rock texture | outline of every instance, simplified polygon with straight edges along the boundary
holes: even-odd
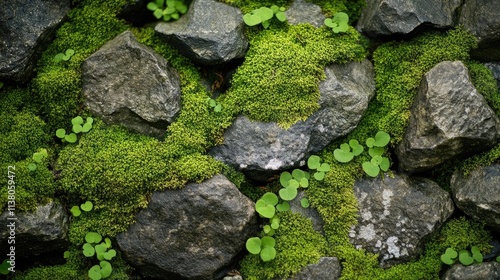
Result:
[[[323,234],[324,234],[324,223],[320,215],[316,209],[312,207],[305,208],[303,207],[302,206],[300,202],[302,199],[307,197],[304,191],[299,191],[295,199],[289,201],[290,207],[290,211],[300,214],[305,217],[311,220],[313,225],[313,229]]]
[[[148,207],[137,214],[136,218],[137,222],[124,233],[117,235],[117,242],[127,260],[139,270],[144,276],[175,280],[188,279],[192,280],[213,279],[220,279],[224,274],[224,268],[230,264],[238,253],[245,247],[246,240],[257,232],[256,215],[254,203],[246,197],[229,181],[223,175],[218,175],[200,184],[188,184],[183,189],[158,192],[153,193]]]
[[[324,25],[325,16],[322,12],[320,7],[318,5],[308,2],[304,0],[295,0],[289,8],[285,12],[287,19],[288,23],[295,25],[301,23],[309,23],[316,27],[320,27]]]
[[[441,279],[444,280],[495,280],[500,279],[500,263],[496,262],[487,262],[483,263],[478,263],[468,266],[464,266],[460,264],[457,264],[453,266],[445,273]]]
[[[70,0],[5,0],[0,2],[0,81],[10,80],[22,83],[27,82],[33,74],[33,70],[41,52],[44,50],[52,38],[56,29],[63,21],[67,13],[70,9]]]
[[[481,168],[472,171],[466,178],[461,172],[455,172],[451,180],[451,189],[453,198],[458,208],[459,208],[468,215],[478,220],[484,221],[488,225],[500,232],[500,164]]]
[[[495,62],[485,63],[485,66],[491,70],[493,75],[497,82],[497,86],[499,89],[500,91],[500,61]]]
[[[115,38],[85,60],[82,66],[83,77],[83,95],[85,99],[85,105],[96,115],[100,117],[107,123],[120,124],[136,132],[162,138],[169,123],[173,121],[181,106],[179,76],[175,69],[171,68],[166,60],[149,48],[139,43],[130,31],[126,31]]]
[[[366,0],[367,4],[362,13],[357,25],[357,29],[366,34],[373,37],[382,35],[407,34],[420,27],[428,26],[436,28],[449,28],[453,27],[456,10],[460,7],[462,1],[458,0],[443,1],[439,0]]]
[[[437,184],[428,179],[396,174],[393,179],[387,175],[382,178],[368,179],[357,181],[354,186],[355,194],[358,201],[359,211],[358,224],[352,228],[349,234],[350,240],[355,246],[380,255],[380,264],[384,267],[408,261],[415,258],[422,252],[424,244],[432,233],[437,231],[444,222],[450,217],[454,210],[453,203],[448,193],[440,188]]]
[[[243,16],[239,9],[219,2],[215,0],[194,0],[189,9],[188,13],[182,16],[179,20],[172,22],[161,22],[155,27],[155,31],[167,42],[175,47],[182,53],[192,60],[201,64],[208,65],[221,64],[229,61],[235,58],[239,58],[244,56],[248,47],[248,42],[243,32],[244,25]]]
[[[333,257],[321,257],[317,264],[310,264],[305,267],[298,273],[292,277],[287,280],[336,280],[340,278],[341,272],[341,268],[340,263],[337,258]]]
[[[500,60],[500,9],[497,8],[500,6],[500,0],[466,0],[461,8],[459,24],[478,38],[478,48],[471,52],[474,57],[488,61],[496,60]]]
[[[406,171],[421,171],[429,169],[453,158],[468,155],[489,149],[497,142],[498,129],[499,121],[492,109],[488,106],[484,98],[477,92],[472,83],[467,69],[463,63],[459,61],[452,62],[446,61],[438,64],[425,74],[419,88],[419,91],[411,111],[410,121],[403,140],[397,148],[396,152],[400,161],[400,167]]]
[[[61,205],[52,202],[45,205],[41,205],[33,212],[16,212],[14,217],[18,219],[14,221],[8,219],[12,217],[7,210],[0,215],[0,240],[3,245],[2,254],[7,247],[8,241],[11,232],[8,226],[11,222],[15,222],[15,251],[17,256],[34,256],[49,252],[67,249],[69,245],[67,238],[67,234],[69,226],[69,218],[67,213]]]
[[[240,170],[255,180],[264,180],[271,174],[294,167],[305,164],[305,160],[310,154],[320,151],[333,140],[345,135],[354,129],[362,116],[374,94],[374,77],[373,66],[366,60],[360,63],[355,62],[344,65],[331,65],[325,69],[327,79],[320,83],[320,109],[313,114],[305,121],[299,121],[287,130],[281,128],[275,123],[253,122],[244,116],[239,116],[224,134],[224,143],[214,148],[209,152],[216,158]]]

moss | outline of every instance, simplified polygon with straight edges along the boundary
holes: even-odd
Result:
[[[338,12],[346,12],[349,16],[349,21],[352,25],[352,23],[358,20],[365,5],[365,1],[361,0],[351,1],[353,0],[338,0],[334,1],[328,0],[306,0],[318,5],[322,8],[323,13],[325,13],[327,17],[331,17]]]
[[[438,241],[444,248],[451,247],[457,250],[470,249],[471,246],[476,246],[484,253],[488,253],[491,249],[491,236],[489,232],[484,229],[484,223],[474,221],[463,217],[461,217],[448,221],[441,231],[441,235],[438,240]]]
[[[481,63],[472,61],[468,61],[466,65],[474,85],[477,90],[486,100],[488,104],[493,110],[497,116],[500,116],[500,93],[497,86],[496,81],[490,69],[485,66]]]
[[[300,271],[305,266],[309,264],[317,263],[322,256],[326,253],[324,250],[326,243],[324,237],[313,229],[311,220],[304,217],[299,214],[290,212],[284,212],[279,214],[280,220],[280,226],[275,236],[276,244],[275,248],[277,252],[276,258],[272,261],[268,262],[262,262],[259,255],[247,255],[241,263],[241,272],[245,279],[251,280],[272,279],[276,277],[285,278]]]

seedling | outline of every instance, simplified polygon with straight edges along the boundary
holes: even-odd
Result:
[[[86,202],[80,205],[80,207],[78,206],[73,206],[70,210],[70,211],[74,217],[76,217],[80,216],[82,212],[80,211],[82,210],[86,212],[88,212],[92,210],[93,209],[93,205],[91,201],[86,201]]]
[[[82,246],[84,256],[89,257],[96,255],[96,259],[100,261],[99,265],[95,265],[88,271],[88,275],[91,279],[95,280],[102,279],[106,278],[110,276],[112,272],[112,266],[108,261],[112,260],[116,256],[116,252],[114,249],[110,249],[111,247],[111,241],[109,238],[105,238],[103,243],[102,241],[102,237],[99,233],[93,232],[88,232],[85,237],[86,243]]]
[[[83,118],[79,116],[77,116],[71,120],[72,126],[72,132],[68,134],[67,134],[65,129],[63,128],[57,129],[55,134],[58,138],[62,139],[63,142],[76,143],[77,139],[77,134],[81,133],[85,133],[91,130],[92,129],[93,119],[92,117],[88,117],[87,116],[85,124]]]
[[[53,60],[54,60],[54,62],[68,61],[74,54],[75,53],[73,49],[67,49],[64,53],[60,53],[56,54]]]
[[[266,236],[262,238],[256,237],[249,238],[246,243],[246,247],[248,251],[252,254],[260,254],[261,259],[265,262],[269,261],[275,258],[276,254],[276,251],[274,247],[275,245],[275,241],[274,237]]]
[[[28,169],[32,172],[36,170],[37,168],[37,164],[38,164],[42,163],[43,159],[47,158],[48,156],[47,150],[45,149],[40,149],[39,152],[35,152],[32,157],[34,163],[29,163],[28,165]]]
[[[66,259],[68,259],[70,256],[71,255],[69,251],[65,251],[63,254],[63,257]]]
[[[285,201],[281,203],[276,205],[276,209],[280,212],[285,212],[289,210],[290,208],[290,204],[286,201]]]
[[[302,198],[300,202],[302,207],[304,208],[308,208],[310,205],[309,200],[306,198]]]
[[[378,131],[374,138],[369,138],[366,140],[366,144],[369,148],[369,155],[373,158],[368,162],[363,162],[362,167],[366,174],[372,177],[377,177],[380,171],[381,170],[385,172],[389,170],[390,164],[389,158],[382,156],[385,150],[385,146],[389,144],[390,140],[390,135],[383,131]]]
[[[325,163],[321,163],[321,158],[318,156],[312,155],[314,156],[309,157],[307,164],[309,169],[316,170],[316,171],[313,176],[316,180],[320,181],[324,179],[325,173],[325,172],[329,172],[330,168],[329,164]]]
[[[215,112],[221,112],[222,107],[220,103],[217,103],[214,99],[210,98],[207,99],[207,100],[210,106],[211,107],[213,108]]]
[[[325,25],[331,28],[332,28],[333,32],[336,33],[342,33],[347,31],[348,29],[348,24],[349,18],[347,14],[342,12],[340,12],[335,14],[334,13],[334,17],[330,19],[331,18],[326,18],[324,21]]]
[[[244,22],[249,26],[254,26],[260,24],[266,29],[270,26],[270,20],[275,16],[278,20],[282,22],[286,21],[286,16],[284,12],[286,9],[283,7],[279,7],[274,5],[269,8],[267,7],[263,7],[254,10],[249,13],[245,14],[243,17]]]
[[[278,198],[274,193],[268,192],[262,196],[262,198],[257,201],[255,205],[256,209],[257,212],[263,217],[271,219],[275,214],[275,206],[278,202]]]
[[[177,20],[179,19],[181,15],[185,14],[188,10],[188,6],[181,0],[157,0],[149,3],[148,2],[147,9],[153,11],[153,15],[158,19],[163,18],[164,21]]]
[[[452,265],[456,261],[457,257],[461,264],[465,265],[466,266],[473,264],[474,262],[481,263],[483,262],[483,256],[478,247],[477,246],[472,246],[471,249],[472,256],[468,250],[460,250],[459,254],[457,251],[452,248],[447,248],[445,252],[441,257],[442,262],[448,265]],[[497,259],[498,261],[498,256]]]
[[[334,156],[337,161],[344,163],[350,162],[354,157],[360,155],[364,150],[364,146],[360,145],[358,141],[354,139],[350,139],[349,144],[345,143],[344,143],[340,145],[340,149],[335,149],[334,152]]]

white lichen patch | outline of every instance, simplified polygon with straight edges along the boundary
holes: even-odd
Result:
[[[368,211],[365,210],[361,212],[361,217],[363,221],[368,221],[372,219],[372,213],[369,211]]]
[[[283,162],[281,160],[274,158],[270,160],[265,167],[265,169],[272,170],[278,170],[283,164]]]
[[[398,242],[398,238],[395,236],[390,236],[386,241],[387,246],[387,250],[391,257],[398,258],[400,257],[400,247],[397,245],[395,244]]]
[[[376,235],[375,229],[373,224],[369,224],[366,226],[360,226],[358,234],[358,238],[361,238],[366,240],[367,241],[371,241],[375,239]]]
[[[393,196],[393,192],[392,191],[388,189],[384,189],[382,193],[382,199],[383,199],[382,203],[384,207],[383,215],[382,219],[383,218],[387,216],[391,214],[390,213],[389,209],[391,205],[391,197]]]

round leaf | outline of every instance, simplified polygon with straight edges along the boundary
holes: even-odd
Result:
[[[302,207],[304,208],[308,208],[310,205],[309,200],[306,198],[302,198],[300,202]]]
[[[259,16],[262,22],[270,20],[273,16],[274,14],[272,10],[270,8],[266,7],[262,7],[253,11],[254,15]]]
[[[461,250],[459,254],[459,260],[462,264],[466,266],[471,265],[474,261],[474,259],[472,258],[467,250]]]
[[[304,188],[308,188],[309,184],[309,180],[306,178],[302,178],[299,183],[300,187]]]
[[[294,178],[298,181],[300,181],[300,179],[305,178],[305,172],[299,169],[294,169],[292,172],[293,179]]]
[[[110,250],[107,252],[105,252],[104,255],[103,253],[104,259],[108,260],[112,260],[112,257],[113,259],[116,255],[116,250],[112,249]]]
[[[276,5],[272,5],[270,8],[273,12],[275,14],[279,12],[280,10],[280,8]]]
[[[80,116],[76,116],[78,117],[73,118],[71,122],[72,124],[73,125],[80,124],[80,125],[84,123],[84,121],[82,117]]]
[[[41,163],[43,158],[45,157],[44,154],[40,153],[36,152],[38,153],[34,153],[32,157],[35,162],[37,163]]]
[[[325,175],[325,173],[320,171],[315,173],[314,174],[314,178],[319,181],[323,180]]]
[[[275,207],[272,205],[268,205],[268,204],[264,202],[262,203],[263,199],[262,201],[261,199],[257,201],[256,206],[256,211],[262,216],[266,218],[272,218],[275,214]]]
[[[335,27],[333,25],[333,23],[331,18],[327,18],[324,20],[324,24],[329,27],[331,28]]]
[[[483,262],[483,256],[478,247],[476,246],[472,246],[471,250],[472,254],[472,257],[476,262],[481,263]]]
[[[380,169],[385,172],[389,170],[390,164],[390,162],[388,158],[384,157],[382,157],[382,161],[379,166],[380,166]]]
[[[371,157],[380,156],[384,153],[384,148],[380,147],[371,147],[373,148],[369,148],[369,153]]]
[[[93,122],[93,118],[91,117],[87,117],[86,122],[87,123],[91,124],[92,126]]]
[[[156,11],[159,7],[153,2],[151,2],[147,4],[147,9],[151,11]]]
[[[344,143],[340,145],[340,149],[346,152],[350,152],[351,150],[350,146],[348,145],[350,144]]]
[[[74,217],[77,217],[81,215],[81,212],[79,207],[77,206],[73,206],[70,210],[70,211]]]
[[[58,62],[62,61],[65,55],[63,53],[60,53],[56,54],[53,60],[54,62]]]
[[[263,228],[264,233],[268,234],[271,230],[272,229],[270,225],[265,225]]]
[[[112,272],[112,267],[110,263],[106,261],[102,261],[100,262],[101,270],[100,269],[101,276],[102,278],[106,278],[110,276]]]
[[[497,256],[496,259],[497,262],[500,262],[500,256]]]
[[[346,150],[339,149],[335,149],[334,152],[334,156],[336,160],[342,163],[346,163],[351,161],[354,157],[353,153],[349,152],[344,151]]]
[[[322,163],[318,169],[317,169],[318,171],[327,172],[330,170],[330,165],[327,163]]]
[[[378,165],[376,166],[380,165],[381,161],[382,163],[382,157],[378,155],[376,156],[375,156],[371,159],[371,163],[374,165]]]
[[[92,257],[95,253],[94,247],[90,244],[89,243],[85,243],[82,248],[83,248],[83,255],[87,257]]]
[[[63,258],[67,259],[68,258],[69,258],[71,254],[70,253],[69,251],[65,251],[63,254]]]
[[[246,25],[250,26],[254,26],[259,24],[263,22],[262,21],[260,17],[252,14],[250,13],[248,13],[243,16],[243,19]]]
[[[390,141],[390,135],[387,133],[383,131],[378,131],[376,135],[375,134],[375,139],[374,146],[381,147],[385,147]]]
[[[370,148],[372,148],[374,146],[375,140],[374,138],[368,138],[366,141],[366,145]]]
[[[290,208],[290,204],[287,202],[285,201],[281,203],[276,206],[276,209],[281,212],[284,212],[289,210]]]
[[[100,266],[99,265],[95,265],[88,271],[88,275],[90,279],[94,280],[98,280],[102,279],[102,278],[100,270]]]
[[[292,178],[292,174],[288,172],[283,172],[282,174],[281,172],[280,179],[280,183],[283,187],[287,187],[289,184],[289,182]]]
[[[293,179],[292,178],[289,182],[289,186],[286,188],[293,188],[297,189],[299,186],[299,182],[297,180]]]
[[[277,220],[273,220],[271,223],[271,228],[276,230],[277,229],[279,228],[279,219]]]
[[[102,237],[99,233],[93,232],[88,232],[85,237],[85,241],[89,243],[97,243],[101,242],[102,238]]]
[[[249,238],[246,243],[246,249],[252,254],[259,254],[261,250],[261,239],[257,237],[251,237],[253,238]]]
[[[93,209],[93,205],[91,201],[87,201],[83,204],[81,204],[80,208],[84,211],[86,211],[87,212],[92,210]]]
[[[286,20],[286,14],[284,12],[280,11],[281,12],[276,13],[276,15],[275,15],[277,19],[281,22],[285,22]]]
[[[209,100],[209,104],[211,107],[215,107],[216,105],[216,101],[213,99],[211,99]]]
[[[446,264],[448,265],[452,265],[454,261],[455,260],[453,260],[448,256],[446,254],[442,254],[444,255],[441,255],[441,261]]]
[[[214,108],[214,111],[217,112],[221,112],[222,107],[221,104],[217,104]]]
[[[36,163],[29,163],[28,165],[28,169],[31,171],[34,171],[38,168],[37,167]]]
[[[67,49],[65,53],[67,57],[68,56],[70,57],[74,55],[75,51],[72,49]]]
[[[321,159],[319,156],[313,155],[309,157],[307,163],[309,169],[317,169],[319,167]]]
[[[273,205],[273,206],[277,204],[278,203],[278,199],[277,195],[271,192],[268,192],[264,194],[261,199],[265,201],[267,205]]]
[[[379,173],[380,169],[379,169],[378,165],[375,165],[370,162],[364,162],[362,165],[362,167],[366,174],[372,177],[377,177]]]
[[[61,128],[56,130],[56,135],[57,137],[62,139],[65,138],[66,133],[65,129]]]
[[[81,127],[83,126],[79,124],[75,124],[74,126],[73,124],[72,131],[77,134],[81,132],[82,132],[83,127]]]
[[[335,21],[340,22],[348,22],[349,17],[348,16],[346,13],[342,12],[337,12],[339,13],[335,13],[334,16]]]
[[[297,188],[289,186],[289,187],[281,189],[279,192],[280,197],[284,200],[289,201],[294,199],[297,195]]]
[[[72,133],[68,135],[65,135],[64,139],[68,142],[71,143],[75,143],[77,141],[77,137],[75,133]]]
[[[157,19],[159,19],[163,17],[163,13],[161,9],[156,9],[153,14]]]
[[[91,130],[92,128],[92,124],[87,122],[87,123],[84,124],[82,128],[81,132],[85,133]]]
[[[264,247],[260,253],[260,255],[261,259],[265,262],[270,261],[274,259],[276,255],[276,251],[274,247]]]
[[[445,253],[449,258],[454,259],[458,257],[458,253],[452,248],[447,248],[445,252]]]
[[[177,10],[178,11],[182,14],[185,14],[187,11],[188,10],[188,6],[183,3],[184,2],[179,1],[177,2],[176,2],[175,6]]]
[[[262,248],[270,247],[274,247],[276,242],[275,243],[275,239],[271,237],[267,236],[266,236],[261,239],[261,244]]]

